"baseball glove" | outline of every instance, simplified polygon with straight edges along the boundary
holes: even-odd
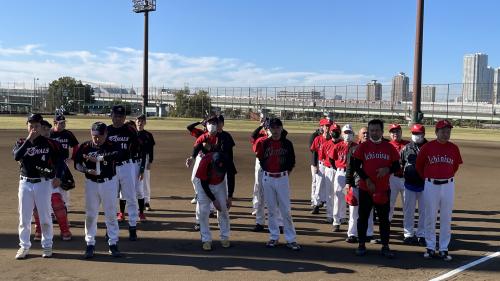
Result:
[[[65,169],[64,174],[61,180],[61,186],[60,186],[63,190],[67,191],[75,188],[75,182],[72,174],[68,167],[66,165]]]

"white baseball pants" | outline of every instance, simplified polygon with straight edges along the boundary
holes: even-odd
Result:
[[[404,178],[400,178],[395,176],[391,173],[389,180],[391,193],[390,194],[390,206],[389,217],[389,221],[393,221],[392,220],[394,213],[394,209],[396,204],[397,198],[399,194],[401,195],[402,205],[403,209],[404,207],[404,194],[405,190],[404,183]]]
[[[453,181],[440,185],[436,185],[426,179],[424,188],[425,212],[425,240],[426,238],[427,249],[435,250],[436,246],[436,222],[439,210],[440,231],[439,240],[439,251],[448,251],[448,247],[451,237],[451,222],[454,197],[454,183]]]
[[[42,234],[41,242],[42,248],[51,248],[53,244],[53,227],[51,215],[52,209],[51,205],[52,181],[42,179],[41,182],[35,183],[31,183],[22,178],[19,182],[18,199],[19,204],[18,208],[19,214],[19,225],[18,229],[20,242],[18,246],[28,249],[31,247],[31,243],[30,239],[32,216],[35,205],[36,205],[38,212]]]
[[[334,173],[333,190],[332,194],[333,200],[332,205],[333,203],[333,225],[341,225],[341,220],[347,217],[346,214],[347,210],[346,205],[344,189],[346,182],[345,174],[346,175],[345,169],[338,169]]]
[[[109,239],[108,240],[108,245],[114,245],[118,243],[119,229],[118,222],[116,216],[116,201],[118,186],[118,182],[116,176],[110,180],[100,183],[95,182],[88,179],[85,180],[85,206],[86,210],[85,221],[85,240],[88,245],[95,245],[95,238],[97,230],[97,223],[99,210],[99,206],[102,205],[104,211],[106,228]]]
[[[126,201],[127,210],[129,217],[128,219],[129,225],[133,227],[136,226],[138,217],[138,205],[136,187],[135,183],[137,178],[136,168],[136,164],[132,162],[127,162],[119,166],[116,166],[117,180],[121,188],[121,192]]]
[[[265,195],[265,200],[267,204],[269,217],[268,218],[269,223],[268,226],[270,233],[270,240],[279,240],[280,232],[278,224],[278,209],[281,214],[283,219],[284,234],[286,242],[296,242],[296,233],[291,214],[290,193],[288,173],[283,171],[284,175],[278,178],[268,176],[266,171],[264,173],[262,182],[263,184],[263,188]]]
[[[359,217],[358,210],[358,206],[349,206],[349,222],[348,229],[347,233],[348,237],[353,236],[358,237],[357,225],[358,217]],[[373,220],[373,208],[369,216],[367,232],[367,236],[373,236],[374,223]],[[353,188],[353,191],[359,203],[359,189],[357,188]]]
[[[216,185],[209,185],[210,190],[214,195],[216,199],[220,204],[221,208],[221,211],[217,210],[217,216],[220,233],[220,239],[225,240],[229,239],[230,233],[230,228],[229,213],[226,205],[228,196],[226,188],[226,183],[227,182],[223,181]],[[197,215],[199,218],[200,230],[201,238],[202,242],[207,242],[212,241],[212,237],[209,224],[210,206],[212,202],[210,198],[206,194],[201,185],[201,180],[197,186],[198,192],[197,209]]]
[[[425,204],[423,191],[421,192],[417,192],[406,189],[404,193],[404,219],[403,223],[404,231],[404,238],[416,236],[421,237],[425,237]],[[417,204],[418,201],[418,219],[417,230],[415,231],[414,227],[415,211]]]
[[[263,171],[260,166],[260,161],[256,157],[255,172],[255,181],[253,195],[253,208],[256,214],[256,224],[265,225],[265,211],[266,205],[264,197],[264,191],[262,185]],[[278,208],[278,218],[277,216],[279,226],[283,226],[283,219]]]

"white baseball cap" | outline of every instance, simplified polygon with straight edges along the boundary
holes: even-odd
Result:
[[[349,124],[347,124],[342,127],[342,132],[349,131],[353,132],[353,129],[351,125]]]

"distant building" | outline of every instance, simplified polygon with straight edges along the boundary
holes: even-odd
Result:
[[[475,54],[469,54],[464,56],[463,75],[463,87],[462,94],[464,102],[491,102],[493,93],[493,82],[494,70],[490,67],[488,67],[488,54],[477,53]]]
[[[367,100],[370,101],[380,101],[382,97],[382,85],[381,83],[377,83],[377,80],[372,80],[371,82],[367,84],[366,97]]]
[[[493,89],[493,103],[495,104],[499,104],[500,102],[500,67],[494,70]]]
[[[289,91],[283,90],[285,91],[279,91],[277,95],[278,98],[287,98],[306,99],[324,99],[324,96],[318,91]]]
[[[409,94],[409,77],[406,76],[404,72],[401,72],[394,76],[392,80],[391,96],[391,100],[394,104],[395,103],[403,101],[407,101],[411,100],[411,96]]]
[[[436,87],[434,86],[424,86],[421,88],[422,94],[421,102],[435,102],[436,92]]]

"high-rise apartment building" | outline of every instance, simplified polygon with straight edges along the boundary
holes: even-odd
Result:
[[[499,104],[500,102],[500,67],[494,70],[493,89],[493,103],[495,104]]]
[[[422,94],[421,102],[435,102],[436,98],[436,87],[434,86],[424,86],[421,88]]]
[[[401,72],[394,76],[392,80],[391,96],[391,100],[394,104],[395,103],[403,101],[409,101],[411,100],[411,96],[409,94],[409,77],[406,76],[404,72]]]
[[[492,102],[493,86],[493,69],[488,66],[488,54],[477,53],[475,54],[469,54],[464,56],[463,75],[463,87],[462,94],[464,102]]]
[[[377,80],[372,80],[371,82],[367,84],[366,99],[369,101],[380,101],[382,97],[382,87],[381,83],[377,83]]]

